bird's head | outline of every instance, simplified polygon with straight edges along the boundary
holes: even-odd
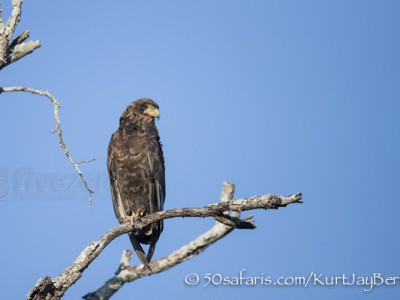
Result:
[[[159,107],[157,103],[150,99],[146,98],[141,100],[143,100],[144,101],[140,101],[140,112],[141,112],[145,115],[149,116],[150,117],[159,119],[160,117]]]
[[[121,117],[120,122],[120,126],[124,123],[138,122],[143,122],[148,123],[153,122],[155,118],[159,119],[160,117],[159,107],[157,103],[151,99],[147,98],[142,98],[133,102],[126,108]]]

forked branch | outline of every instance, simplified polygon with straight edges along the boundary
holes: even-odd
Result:
[[[135,221],[135,224],[126,223],[113,228],[106,233],[98,240],[93,242],[88,246],[82,252],[72,265],[67,268],[62,274],[53,279],[49,277],[39,280],[28,296],[27,300],[36,299],[58,299],[63,296],[66,290],[81,277],[83,272],[90,264],[112,240],[121,235],[136,229],[140,229],[150,224],[159,220],[178,217],[218,217],[223,216],[229,211],[244,211],[256,209],[275,209],[286,206],[293,203],[301,203],[302,196],[300,192],[296,194],[286,197],[279,195],[274,195],[268,194],[260,196],[255,196],[244,199],[228,201],[207,205],[201,208],[181,208],[164,211],[152,214]],[[152,261],[150,265],[154,273],[169,269],[168,265],[174,265],[190,257],[186,258],[183,249],[192,249],[186,252],[192,256],[196,255],[202,251],[193,250],[189,244],[165,258],[164,259]],[[128,268],[128,272],[133,272],[128,277],[133,280],[143,276],[151,274],[148,270],[141,271],[142,266],[138,266],[132,269]],[[204,245],[198,249],[203,249],[229,232],[223,234],[215,239],[206,240]],[[247,219],[242,219],[237,223],[241,224],[251,222]],[[229,215],[230,218],[237,219],[240,217],[236,215]],[[192,243],[197,243],[200,237]],[[240,226],[236,228],[250,228]],[[120,270],[119,273],[127,275]],[[236,227],[229,227],[230,230]],[[87,298],[90,299],[98,299],[96,298]]]
[[[12,3],[13,6],[12,10],[11,15],[5,23],[2,18],[2,14],[1,1],[0,4],[0,70],[12,63],[31,53],[35,50],[41,46],[39,41],[29,41],[25,42],[30,34],[29,30],[26,30],[18,36],[12,41],[11,40],[14,34],[21,17],[22,0],[13,0]]]

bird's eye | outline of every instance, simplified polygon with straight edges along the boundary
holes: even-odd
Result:
[[[147,109],[148,108],[148,104],[147,103],[143,103],[142,106],[143,111]]]

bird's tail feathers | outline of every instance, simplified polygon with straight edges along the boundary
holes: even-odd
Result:
[[[150,259],[146,258],[146,256],[143,249],[136,236],[132,233],[128,233],[130,240],[135,251],[138,257],[143,264],[144,266],[143,270],[147,269],[148,270],[151,272],[152,272],[152,270],[149,264]],[[149,257],[150,249],[148,254],[147,257]],[[154,253],[154,248],[153,251]]]
[[[153,241],[153,236],[151,242],[150,240],[150,245],[148,250],[146,258],[148,262],[150,262],[153,256],[155,249],[157,240]]]

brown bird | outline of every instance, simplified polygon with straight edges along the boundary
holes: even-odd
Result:
[[[108,169],[114,210],[119,223],[136,220],[134,219],[163,210],[165,195],[165,172],[163,152],[155,122],[155,118],[159,118],[159,106],[152,99],[143,98],[131,103],[122,114],[117,131],[112,135],[108,149]],[[154,252],[156,244],[163,229],[163,221],[157,221],[140,230],[136,230],[128,233],[130,240],[137,255],[146,268],[151,271],[149,264]],[[141,244],[149,244],[149,248],[146,256]]]

